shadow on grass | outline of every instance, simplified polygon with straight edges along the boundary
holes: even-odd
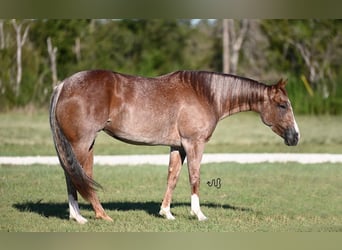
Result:
[[[22,212],[33,212],[45,217],[54,217],[62,219],[65,219],[69,217],[68,204],[66,203],[46,203],[41,200],[35,202],[29,201],[13,204],[13,207]],[[117,201],[119,202],[103,202],[102,204],[105,210],[109,211],[113,210],[120,211],[126,211],[141,210],[153,216],[162,218],[159,215],[159,211],[161,203],[153,201],[141,202]],[[200,207],[216,208],[220,208],[244,212],[253,212],[253,210],[249,208],[239,207],[226,204],[226,205],[211,203],[203,203]],[[171,208],[179,207],[184,206],[190,208],[190,203],[180,202],[172,203]],[[92,210],[91,205],[82,203],[79,204],[81,210]]]
[[[68,204],[66,203],[45,203],[41,201],[43,200],[40,200],[36,202],[30,201],[25,201],[27,202],[13,204],[14,209],[15,208],[21,212],[33,212],[45,217],[54,217],[63,219],[68,218],[69,214],[68,208]]]

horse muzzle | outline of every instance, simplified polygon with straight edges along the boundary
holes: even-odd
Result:
[[[293,127],[285,130],[284,135],[284,143],[289,146],[296,146],[298,144],[300,136],[299,132]]]

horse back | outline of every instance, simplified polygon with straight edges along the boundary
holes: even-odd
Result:
[[[91,70],[77,73],[65,80],[61,97],[60,110],[68,110],[67,113],[60,112],[69,118],[68,124],[84,124],[76,129],[78,131],[91,129],[99,131],[103,130],[115,138],[134,144],[142,144],[180,145],[182,131],[186,131],[208,126],[208,116],[212,113],[207,108],[207,103],[201,100],[190,85],[183,81],[177,72],[158,77],[152,78],[133,76],[102,70]],[[210,129],[214,127],[214,124],[210,124]]]

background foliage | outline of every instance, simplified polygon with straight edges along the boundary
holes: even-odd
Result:
[[[79,70],[100,68],[137,75],[154,76],[181,69],[222,71],[222,20],[156,20],[16,20],[17,25],[23,25],[19,34],[23,35],[26,27],[28,31],[28,35],[22,46],[22,78],[17,93],[16,88],[18,49],[17,34],[12,20],[0,20],[0,112],[18,107],[30,105],[36,108],[47,107],[52,89],[55,84],[52,79],[52,61],[48,52],[47,39],[51,39],[52,46],[56,49],[56,73],[59,81]],[[248,20],[248,28],[239,55],[237,74],[268,83],[274,83],[282,77],[289,79],[288,89],[296,113],[308,114],[342,114],[342,71],[340,65],[342,53],[342,20],[310,20]],[[239,32],[241,20],[235,20],[235,31]]]

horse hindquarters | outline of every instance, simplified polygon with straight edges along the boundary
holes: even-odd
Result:
[[[70,218],[74,219],[81,224],[85,223],[87,220],[81,216],[78,207],[76,190],[81,194],[83,198],[91,202],[96,214],[96,217],[103,218],[110,221],[112,219],[106,215],[97,197],[95,190],[96,188],[101,186],[92,179],[93,156],[92,147],[96,133],[92,136],[93,138],[90,143],[83,140],[82,138],[89,139],[89,134],[85,137],[80,136],[81,140],[76,140],[72,139],[72,144],[68,138],[74,138],[70,135],[73,133],[76,134],[80,131],[74,126],[83,122],[77,119],[81,117],[72,116],[71,121],[68,113],[72,105],[68,106],[64,100],[59,100],[60,94],[65,83],[61,83],[54,91],[51,99],[50,112],[50,124],[56,150],[61,165],[65,172],[68,194],[70,213]]]

